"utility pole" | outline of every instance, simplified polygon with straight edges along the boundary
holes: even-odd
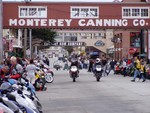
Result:
[[[3,10],[3,5],[2,0],[0,0],[0,62],[3,62],[3,53],[4,55],[3,46],[3,23],[2,25],[3,19],[2,21],[3,17],[3,12],[2,14]]]
[[[24,57],[28,56],[26,55],[27,45],[27,29],[24,29]]]
[[[32,59],[32,54],[33,56],[32,49],[32,29],[29,29],[29,41],[30,45],[29,43],[30,49],[30,59]]]

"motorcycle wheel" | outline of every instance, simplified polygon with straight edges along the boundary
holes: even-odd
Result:
[[[73,82],[76,82],[76,75],[73,74],[72,76]]]
[[[73,78],[73,82],[76,82],[76,78],[74,76]]]
[[[96,75],[96,81],[99,82],[101,77],[100,75]]]
[[[101,81],[100,80],[100,78],[98,77],[96,77],[97,82]]]
[[[50,73],[49,73],[45,75],[45,79],[47,83],[52,83],[54,80],[53,75]]]

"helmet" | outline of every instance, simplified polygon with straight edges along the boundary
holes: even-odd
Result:
[[[100,59],[98,58],[96,58],[96,63],[99,63],[100,61]]]
[[[5,82],[1,84],[0,89],[1,90],[9,90],[7,89],[11,88],[11,84],[9,82]]]

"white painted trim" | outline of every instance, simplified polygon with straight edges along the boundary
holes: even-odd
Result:
[[[18,6],[18,13],[19,11],[18,17],[21,18],[47,18],[47,6]],[[30,15],[25,16],[21,16],[20,13],[20,8],[27,8],[27,10],[29,10],[29,8],[37,8],[35,9],[40,8],[45,8],[45,16],[28,16]],[[29,12],[30,11],[28,11],[28,12]]]
[[[150,18],[150,13],[149,15],[150,11],[149,13],[149,7],[122,7],[122,18],[125,19],[146,19]],[[132,16],[132,9],[135,8],[140,9],[140,16]],[[148,9],[148,16],[146,17],[141,17],[141,9]],[[124,12],[123,10],[125,9],[130,9],[131,11],[131,16],[130,16],[126,17],[128,16],[123,16]]]
[[[99,6],[71,6],[70,9],[70,18],[76,19],[85,18],[99,18]],[[97,16],[95,17],[83,17],[79,15],[79,17],[74,17],[72,14],[72,9],[74,8],[79,8],[80,11],[82,7],[83,8],[93,9],[91,8],[96,9],[97,9]]]

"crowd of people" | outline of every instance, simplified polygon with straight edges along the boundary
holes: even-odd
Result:
[[[143,79],[143,82],[145,82],[145,80],[149,78],[150,72],[150,66],[144,58],[140,58],[137,56],[131,59],[124,58],[118,61],[117,61],[113,59],[108,59],[104,57],[101,58],[91,59],[87,57],[77,56],[76,58],[78,63],[76,64],[79,70],[84,69],[86,70],[84,71],[93,72],[94,70],[94,66],[96,62],[96,60],[99,60],[100,64],[101,66],[102,64],[103,72],[103,76],[108,76],[112,70],[115,75],[120,68],[121,66],[122,70],[123,77],[124,76],[128,76],[127,69],[132,66],[134,67],[133,79],[130,81],[134,82],[136,81],[136,77],[137,78]],[[25,59],[17,58],[13,56],[11,57],[9,57],[6,59],[0,64],[0,68],[1,82],[2,84],[2,81],[7,80],[7,78],[18,79],[20,78],[24,71],[28,72],[27,73],[27,77],[26,77],[33,85],[35,81],[35,71],[38,67],[34,64],[34,60],[33,59],[29,60]],[[65,70],[69,70],[69,69],[72,64],[72,57],[65,58],[64,64],[64,65],[59,68]],[[50,64],[49,59],[45,57],[42,61],[48,65]],[[60,63],[57,64],[60,65]]]
[[[111,58],[108,58],[110,59],[104,57],[100,58],[91,59],[86,57],[83,57],[79,56],[78,58],[77,56],[78,64],[78,68],[81,69],[85,69],[89,72],[93,72],[94,66],[96,62],[97,59],[99,59],[101,64],[103,68],[103,76],[109,75],[112,70],[113,72],[113,74],[117,74],[119,72],[117,72],[118,70],[122,72],[119,73],[123,74],[124,78],[126,76],[130,76],[132,75],[128,75],[127,71],[129,71],[128,69],[129,67],[133,67],[134,69],[133,75],[131,76],[133,76],[133,80],[130,81],[135,82],[136,80],[136,78],[142,79],[144,83],[146,79],[149,79],[150,71],[150,66],[145,58],[141,58],[138,56],[136,56],[132,58],[123,58],[120,60],[118,60],[118,61]],[[69,68],[71,64],[71,60],[66,58],[66,60],[64,62],[64,67],[61,69],[65,70],[69,70]]]
[[[25,71],[27,72],[26,80],[27,78],[33,85],[35,81],[35,72],[37,68],[38,70],[38,67],[34,64],[34,60],[32,59],[30,60],[19,58],[12,56],[13,57],[9,57],[3,61],[0,65],[0,84],[1,84],[5,81],[7,81],[7,79],[12,79],[19,80],[22,76]]]

